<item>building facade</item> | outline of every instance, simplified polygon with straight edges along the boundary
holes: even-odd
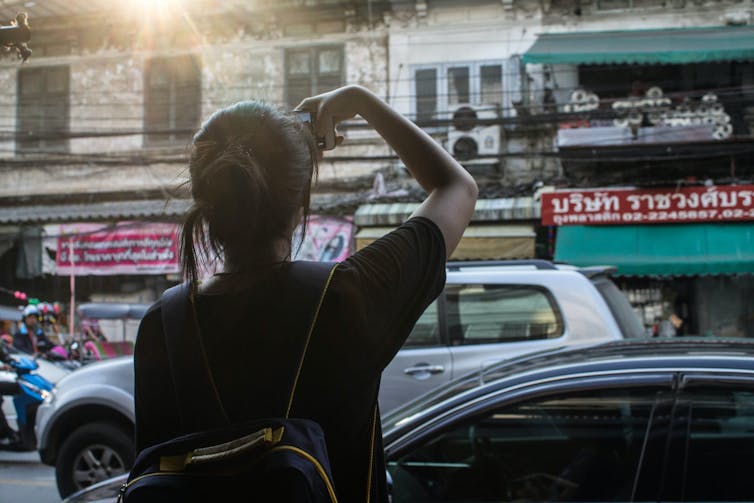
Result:
[[[169,11],[155,6],[148,17],[130,3],[121,9],[110,2],[91,1],[83,12],[56,0],[37,6],[10,5],[0,8],[0,15],[10,20],[21,7],[30,14],[33,56],[23,65],[9,56],[0,63],[0,80],[7,90],[0,98],[0,171],[0,287],[66,302],[74,275],[81,299],[149,301],[178,279],[175,268],[82,274],[59,266],[68,238],[95,223],[111,234],[124,226],[136,232],[146,223],[177,224],[189,202],[186,181],[186,148],[193,130],[217,108],[254,97],[291,109],[306,96],[351,83],[365,85],[424,128],[458,158],[479,183],[481,196],[472,223],[453,259],[553,258],[583,265],[610,263],[649,328],[674,314],[686,323],[677,332],[753,336],[750,305],[752,220],[743,193],[751,183],[754,99],[752,0],[369,0],[213,1],[175,2]],[[344,146],[326,154],[312,203],[318,226],[307,244],[306,258],[329,259],[362,247],[403,221],[423,195],[391,150],[358,119],[343,125]],[[741,217],[664,219],[662,223],[581,220],[575,204],[551,218],[555,208],[564,209],[564,198],[584,198],[583,190],[629,190],[635,198],[701,188],[729,194],[734,186]],[[639,243],[659,241],[657,236],[672,236],[665,248],[644,250]],[[710,243],[734,243],[712,257]],[[624,243],[611,256],[599,243]],[[697,264],[678,269],[667,264]]]
[[[522,56],[532,83],[533,104],[559,124],[555,140],[563,176],[553,187],[558,191],[541,199],[546,221],[556,229],[555,259],[582,265],[607,263],[617,267],[616,275],[649,329],[661,334],[693,334],[739,337],[753,337],[754,308],[750,300],[754,285],[754,209],[752,202],[754,107],[754,29],[751,25],[754,3],[747,1],[596,1],[589,2],[551,1],[536,40]]]

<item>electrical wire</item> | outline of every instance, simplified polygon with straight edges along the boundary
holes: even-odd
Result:
[[[451,64],[443,63],[433,63],[410,65],[415,70],[438,70],[437,76],[433,81],[444,83],[455,80],[439,70],[453,68],[468,68],[476,66],[487,66],[485,60],[480,61],[460,62],[455,67]],[[247,84],[237,85],[212,85],[203,87],[202,91],[211,93],[220,91],[225,92],[238,91],[246,94],[251,90],[255,90]],[[399,83],[407,83],[412,84],[417,81],[414,75],[403,77],[397,76],[390,79],[379,79],[373,82],[373,85],[386,85],[392,88]],[[82,90],[70,89],[66,94],[72,97],[81,96],[88,99],[99,95],[109,97],[116,96],[121,93],[115,91],[95,93],[89,90]],[[630,65],[617,65],[617,67],[609,65],[600,65],[590,69],[590,73],[603,72],[613,74],[624,67],[630,67]],[[292,86],[288,83],[271,83],[255,89],[257,90],[272,91],[287,90]],[[563,73],[571,75],[578,73],[577,64],[570,69],[555,69],[547,70],[547,74],[554,76]],[[511,77],[519,78],[523,73],[517,69],[509,72],[504,71],[499,74],[502,82]],[[201,87],[200,78],[195,83],[176,87],[180,90],[188,90]],[[565,91],[583,89],[583,84],[578,84],[572,87],[555,87],[554,90]],[[716,89],[735,89],[741,86],[721,86],[709,88],[710,92]],[[58,65],[30,68],[21,71],[42,70],[48,68],[53,68]],[[128,88],[133,87],[133,80],[125,79],[121,83]],[[519,89],[509,90],[503,89],[501,93],[518,93]],[[494,66],[502,64],[499,60],[492,60],[489,64]],[[479,74],[469,72],[469,81],[472,77],[479,78]],[[693,92],[693,89],[688,91],[675,91],[675,93]],[[144,79],[139,79],[139,86],[143,84]],[[409,95],[404,95],[400,98],[412,97]],[[101,103],[104,107],[110,103]],[[253,81],[251,74],[248,80]],[[630,82],[625,87],[630,87]],[[143,72],[145,76],[149,72]],[[205,103],[211,103],[207,99]]]
[[[664,98],[680,100],[699,98],[711,93],[716,95],[720,103],[727,105],[733,105],[741,103],[754,105],[754,86],[737,86],[731,87],[704,88],[691,91],[677,91],[663,94]],[[167,109],[175,108],[176,100],[160,102],[148,100],[135,106],[131,103],[102,103],[94,104],[73,102],[68,104],[69,114],[71,108],[75,108],[77,115],[74,119],[79,123],[100,122],[111,122],[116,120],[131,121],[139,121],[144,120],[146,114],[124,115],[114,115],[109,112],[107,116],[97,117],[80,117],[82,109],[95,108],[112,108],[113,106],[143,109],[146,104],[156,108],[163,107]],[[545,105],[537,103],[528,105],[522,103],[514,106],[483,105],[473,107],[478,111],[495,111],[501,113],[516,111],[539,110]],[[0,119],[18,119],[22,113],[24,121],[30,121],[49,118],[47,114],[37,114],[16,110],[11,113],[1,113],[4,107],[0,107]],[[60,103],[35,103],[27,108],[34,110],[50,110],[56,112],[60,112]],[[404,114],[410,117],[425,116],[438,117],[453,114],[452,110],[447,111],[419,112]],[[197,107],[197,113],[205,105],[221,106],[220,100],[201,100],[191,105]],[[610,105],[617,101],[624,101],[632,99],[632,97],[621,97],[619,98],[602,98],[598,100],[597,105]],[[432,96],[438,104],[445,98],[452,96],[457,96],[457,93],[438,93]],[[414,100],[421,97],[415,94],[392,96],[393,100]],[[552,103],[553,106],[561,107],[567,103]],[[584,89],[581,87],[574,87],[573,90]],[[273,104],[279,106],[284,106],[278,102]],[[21,102],[22,108],[25,102]],[[542,90],[536,93],[541,94]],[[633,97],[637,99],[642,97]]]

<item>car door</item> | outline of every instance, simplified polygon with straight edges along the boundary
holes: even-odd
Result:
[[[667,470],[667,477],[661,501],[751,501],[754,496],[754,478],[751,472],[751,467],[754,460],[754,379],[741,374],[698,373],[684,375],[681,380],[673,416],[673,438],[668,450],[670,454]]]
[[[565,329],[561,312],[551,293],[545,288],[537,285],[465,283],[446,286],[446,316],[454,378],[478,370],[498,361],[557,346],[563,344],[558,339],[564,335]]]
[[[584,379],[579,385],[548,392],[539,387],[512,400],[504,398],[440,420],[431,421],[401,436],[402,444],[388,446],[387,461],[393,503],[572,501],[656,501],[662,475],[672,396],[672,376],[666,375],[619,384]]]
[[[446,338],[442,316],[444,308],[444,298],[441,294],[422,314],[404,345],[384,371],[382,375],[379,400],[381,413],[384,414],[414,398],[450,380],[452,373],[450,352],[446,344]]]

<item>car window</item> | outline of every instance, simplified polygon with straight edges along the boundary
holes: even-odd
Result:
[[[434,300],[427,308],[419,318],[409,336],[405,342],[403,347],[424,347],[437,346],[441,344],[440,332],[438,322],[438,300]]]
[[[668,468],[673,476],[663,499],[670,501],[751,501],[754,494],[754,478],[751,473],[751,467],[754,460],[754,388],[720,387],[690,389],[680,396],[674,423],[674,437],[671,449],[674,455]]]
[[[640,501],[643,495],[635,490],[637,471],[647,446],[646,439],[650,418],[656,417],[657,389],[643,388],[594,391],[551,396],[505,407],[445,430],[387,463],[393,481],[393,503],[537,501]],[[659,463],[662,456],[653,452],[644,456],[645,466],[641,473],[643,478],[658,479],[661,471],[658,464],[647,468],[646,463]]]
[[[624,338],[636,338],[646,336],[646,332],[640,318],[633,309],[625,295],[617,287],[612,281],[607,278],[602,277],[592,281],[607,304],[621,331]]]
[[[509,342],[553,338],[558,337],[564,333],[562,319],[550,294],[545,289],[528,285],[510,285],[466,284],[466,285],[449,285],[446,292],[447,299],[448,327],[452,345],[463,345]]]

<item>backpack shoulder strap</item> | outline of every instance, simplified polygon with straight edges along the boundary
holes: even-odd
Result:
[[[288,418],[293,402],[298,382],[309,345],[327,290],[337,265],[332,263],[311,263],[293,262],[291,268],[291,274],[299,280],[303,287],[304,292],[308,292],[307,298],[302,299],[300,305],[307,306],[310,311],[308,318],[308,327],[297,366],[297,369],[292,381],[287,405],[284,417]]]
[[[184,282],[167,290],[163,294],[161,306],[163,330],[166,342],[170,373],[177,399],[182,425],[189,431],[201,430],[203,425],[210,424],[228,423],[229,419],[221,401],[208,365],[201,337],[198,332],[190,285]]]

